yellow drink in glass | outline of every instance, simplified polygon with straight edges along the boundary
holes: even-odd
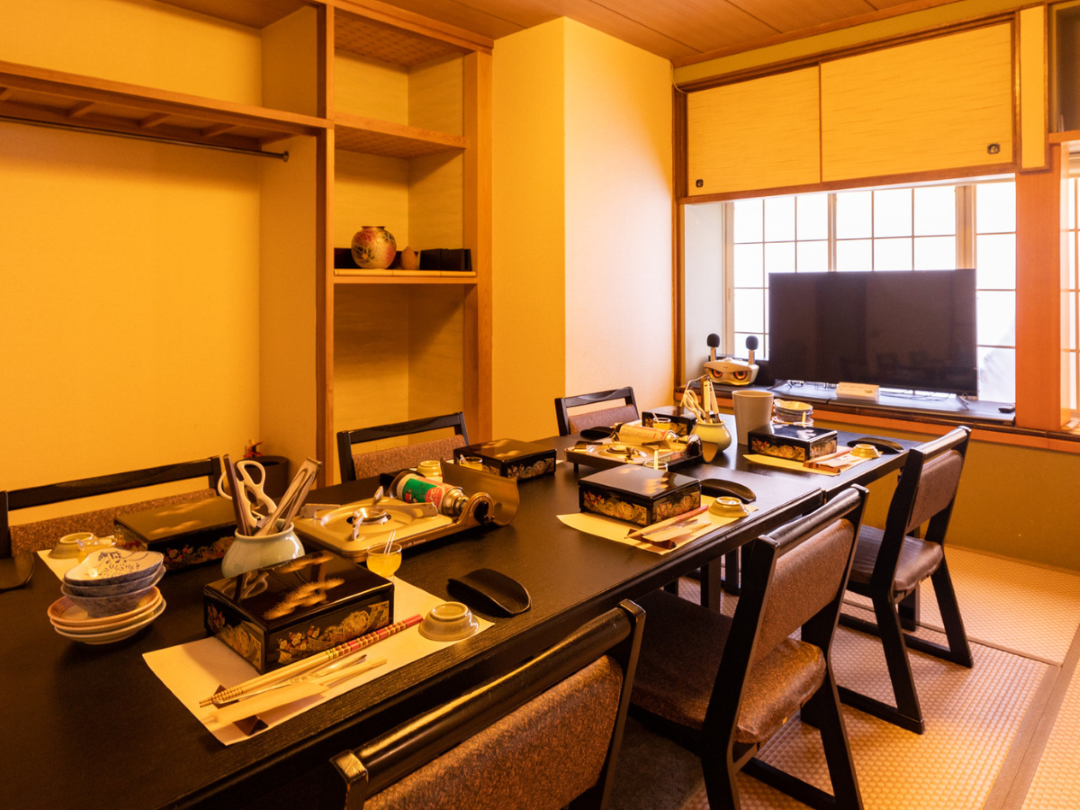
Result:
[[[380,545],[369,549],[366,561],[369,570],[388,579],[392,579],[401,564],[401,547],[396,543],[389,546]]]

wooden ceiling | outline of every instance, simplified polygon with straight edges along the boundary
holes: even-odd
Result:
[[[825,30],[890,15],[901,10],[912,10],[945,3],[951,0],[776,0],[382,0],[390,4],[494,39],[564,16],[666,58],[678,65],[694,61],[704,54],[745,49],[812,29]]]

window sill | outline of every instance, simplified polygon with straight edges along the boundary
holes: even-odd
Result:
[[[1080,434],[1066,430],[1050,431],[1019,427],[1014,424],[1014,416],[998,413],[999,403],[971,402],[968,411],[956,406],[931,409],[894,404],[896,398],[887,398],[884,403],[839,402],[828,392],[812,389],[790,389],[785,386],[772,391],[777,397],[796,399],[814,404],[815,421],[835,422],[862,427],[879,429],[887,433],[891,431],[940,435],[961,424],[973,427],[972,438],[977,441],[1080,454]],[[731,408],[731,389],[717,386],[716,393],[722,407]],[[681,388],[676,390],[675,402],[681,399]]]

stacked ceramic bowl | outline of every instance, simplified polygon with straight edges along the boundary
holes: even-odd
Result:
[[[804,402],[775,399],[774,404],[774,415],[777,421],[789,424],[812,424],[813,405]]]
[[[165,609],[165,602],[156,585],[164,574],[163,555],[155,552],[108,549],[92,553],[65,574],[61,591],[65,595],[50,606],[47,614],[59,635],[88,644],[107,644],[126,638],[153,622]]]

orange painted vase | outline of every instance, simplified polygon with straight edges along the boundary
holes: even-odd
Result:
[[[366,269],[381,269],[388,268],[396,256],[397,251],[395,238],[382,226],[364,226],[353,236],[351,248],[353,258],[359,268]]]

